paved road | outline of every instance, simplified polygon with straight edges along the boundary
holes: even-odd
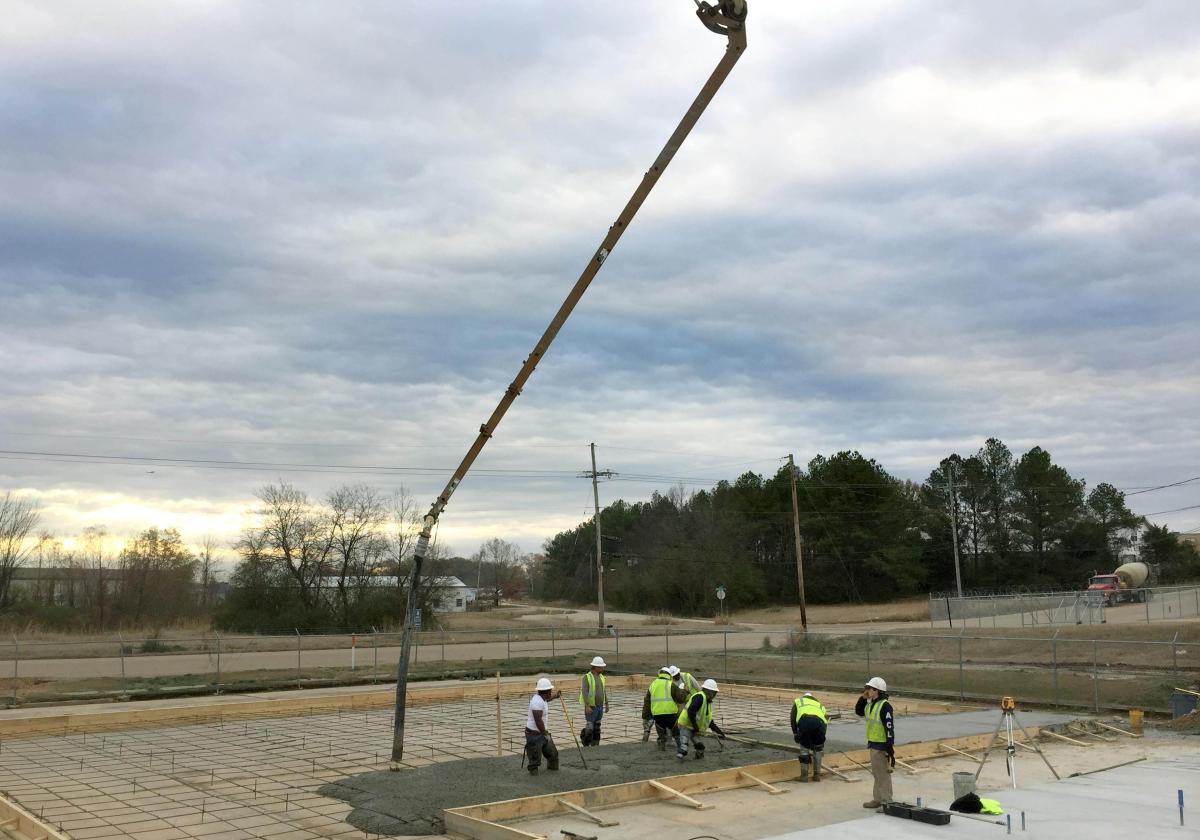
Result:
[[[550,640],[451,644],[426,644],[415,647],[413,657],[416,663],[434,661],[459,662],[581,653],[592,655],[598,652],[616,666],[623,654],[662,653],[664,661],[678,652],[720,650],[725,644],[732,650],[757,649],[767,635],[774,644],[786,644],[788,633],[785,629],[766,632],[686,635],[627,637],[619,639],[619,653],[616,639],[587,637]],[[121,677],[123,666],[126,679],[194,674],[213,674],[216,669],[216,654],[183,653],[128,655],[123,657],[106,657],[55,659],[22,659],[18,664],[18,675],[23,678],[72,678]],[[222,672],[295,669],[298,664],[304,669],[327,667],[348,667],[351,663],[351,651],[348,647],[339,649],[289,651],[223,652],[220,665]],[[366,672],[375,667],[376,657],[380,671],[391,670],[399,660],[399,644],[375,648],[359,646],[355,664]],[[10,676],[14,671],[10,660],[0,660],[0,675]]]

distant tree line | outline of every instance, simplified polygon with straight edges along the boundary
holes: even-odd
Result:
[[[1016,458],[1000,440],[990,439],[975,454],[945,457],[922,484],[898,480],[872,459],[851,450],[815,458],[795,475],[808,600],[815,602],[869,602],[955,588],[953,545],[957,535],[964,589],[1081,588],[1093,571],[1110,572],[1138,534],[1141,558],[1158,564],[1162,583],[1200,577],[1200,556],[1163,526],[1149,525],[1131,511],[1122,492],[1103,482],[1090,491],[1039,446]],[[768,479],[752,472],[689,495],[680,486],[641,503],[614,502],[601,511],[606,603],[621,609],[702,614],[716,611],[716,585],[726,587],[728,607],[797,602],[798,592],[789,472],[786,466]],[[589,520],[550,539],[532,578],[535,596],[584,604],[596,600],[595,525]]]

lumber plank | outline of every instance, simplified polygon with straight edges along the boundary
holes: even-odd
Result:
[[[938,748],[954,753],[969,759],[977,763],[981,763],[982,759],[964,751],[939,742],[938,744]]]
[[[592,813],[586,809],[567,800],[560,798],[556,801],[561,805],[579,814],[594,822],[601,827],[612,827],[621,824],[617,821],[608,821]]]
[[[444,824],[447,831],[477,840],[549,840],[545,835],[533,834],[508,826],[498,824],[463,814],[453,810],[444,810],[443,815]]]
[[[1102,728],[1134,738],[1142,738],[1142,734],[1138,734],[1098,721],[1093,721],[1094,724]]]
[[[765,789],[770,795],[776,795],[786,793],[786,790],[774,786],[763,780],[758,778],[751,774],[742,770],[739,775],[751,781]]]
[[[656,789],[666,794],[670,797],[677,798],[697,810],[704,810],[713,809],[713,805],[701,803],[701,802],[656,780],[648,780],[649,784]]]
[[[1089,747],[1093,746],[1092,744],[1068,737],[1052,731],[1048,729],[1043,729],[1041,734],[1071,744],[1082,747]]]

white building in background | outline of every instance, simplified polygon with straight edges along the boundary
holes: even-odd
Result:
[[[476,590],[454,576],[441,576],[432,578],[427,578],[421,583],[424,589],[433,591],[433,596],[437,599],[434,610],[439,613],[456,612],[465,612],[469,604],[475,600]],[[366,589],[396,589],[400,584],[396,576],[388,575],[373,575],[368,577],[356,578],[347,578],[347,584],[351,598],[355,598],[357,592]],[[322,595],[326,598],[336,598],[338,579],[334,577],[322,577],[319,584]]]

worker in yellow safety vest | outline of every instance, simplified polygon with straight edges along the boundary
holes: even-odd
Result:
[[[673,665],[669,667],[676,682],[683,691],[684,695],[681,702],[696,692],[700,690],[700,683],[691,673],[682,671],[676,666]]]
[[[665,751],[666,739],[669,733],[678,745],[679,735],[677,720],[679,712],[678,691],[670,672],[670,666],[663,666],[650,684],[644,697],[642,717],[646,727],[644,740],[648,740],[651,725],[656,729],[658,747],[659,751]]]
[[[706,745],[699,739],[710,729],[717,734],[718,739],[724,739],[724,732],[713,720],[712,702],[719,691],[717,683],[712,679],[706,679],[701,685],[700,690],[691,695],[679,713],[677,720],[679,735],[679,743],[676,758],[681,761],[685,759],[690,745],[695,745],[695,759],[703,758]]]
[[[581,734],[581,741],[584,746],[598,745],[600,741],[602,716],[608,711],[608,698],[604,670],[607,666],[603,658],[598,655],[592,659],[590,670],[582,675],[579,702],[584,708],[585,725]]]
[[[792,710],[790,722],[795,742],[801,746],[804,751],[799,756],[801,767],[801,781],[807,781],[810,763],[812,768],[812,780],[818,783],[821,779],[821,766],[827,730],[828,718],[825,708],[810,692],[806,692],[800,697],[795,699]]]
[[[881,677],[873,677],[867,681],[855,708],[856,715],[865,718],[867,743],[870,760],[870,766],[874,782],[872,799],[862,804],[864,808],[876,809],[892,799],[891,772],[895,765],[894,744],[895,740],[893,707],[889,701],[886,682]]]

